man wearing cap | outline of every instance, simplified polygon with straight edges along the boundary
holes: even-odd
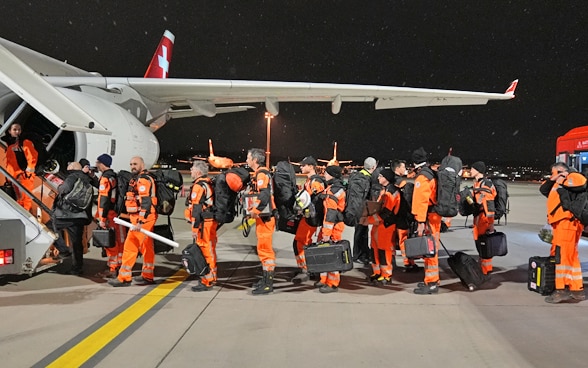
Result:
[[[191,176],[194,181],[190,191],[189,204],[185,211],[185,218],[192,226],[192,233],[194,241],[200,248],[205,259],[210,269],[209,273],[203,276],[198,280],[198,284],[192,287],[192,291],[198,292],[211,290],[216,280],[217,263],[216,262],[216,253],[217,231],[218,223],[214,218],[213,206],[214,196],[214,190],[211,180],[208,176],[208,164],[203,161],[194,161],[190,171]]]
[[[475,202],[479,212],[474,214],[474,220],[473,235],[474,241],[477,241],[480,235],[494,232],[494,225],[495,205],[494,200],[496,196],[496,190],[491,180],[484,177],[486,172],[486,165],[481,161],[476,161],[471,166],[471,175],[474,179],[473,188],[473,194]],[[480,262],[483,273],[486,275],[493,271],[492,259],[484,259],[480,258]]]
[[[369,230],[368,225],[359,223],[355,225],[354,233],[353,256],[354,261],[368,265],[370,261],[371,255],[368,239],[368,234]],[[363,175],[368,178],[371,183],[372,181],[371,188],[372,189],[380,185],[374,185],[372,176],[377,167],[377,163],[376,159],[372,157],[368,157],[364,161],[363,169],[359,171],[358,175]],[[377,194],[371,198],[367,198],[376,200],[380,193],[380,189],[378,189]]]
[[[312,238],[317,228],[316,226],[311,226],[305,217],[301,217],[293,242],[293,248],[297,265],[301,271],[292,279],[293,284],[297,284],[308,281],[309,278],[304,251],[304,246],[312,243]],[[301,172],[307,176],[303,189],[310,195],[311,200],[325,191],[325,182],[323,178],[316,173],[317,161],[311,156],[306,156],[300,163]]]
[[[438,293],[439,287],[439,273],[438,252],[442,217],[431,209],[437,202],[437,181],[435,173],[431,167],[427,165],[427,153],[422,146],[413,152],[412,158],[417,176],[416,176],[412,202],[412,213],[418,223],[417,232],[420,237],[429,229],[436,240],[436,251],[434,257],[424,258],[424,269],[425,273],[424,282],[418,283],[417,288],[413,290],[415,294],[424,295]]]
[[[273,239],[273,233],[275,229],[275,218],[272,216],[259,216],[269,205],[271,210],[275,209],[275,205],[271,188],[271,178],[269,169],[263,166],[265,163],[265,153],[263,149],[257,148],[253,148],[248,151],[246,162],[248,166],[254,170],[252,192],[258,194],[257,202],[254,207],[247,209],[256,222],[257,252],[262,265],[263,276],[258,282],[254,283],[252,293],[254,295],[261,295],[273,292],[273,286],[275,271],[275,254],[272,243]]]
[[[373,273],[370,277],[370,281],[376,284],[386,285],[391,283],[393,268],[392,264],[394,253],[393,247],[396,229],[397,216],[399,210],[401,194],[394,184],[395,182],[395,173],[390,169],[383,169],[378,176],[378,181],[383,188],[377,200],[382,203],[382,208],[379,214],[373,215],[373,224],[371,236],[371,243],[373,254],[373,258],[372,267]]]
[[[325,173],[326,184],[324,204],[325,211],[322,228],[319,237],[323,242],[333,241],[336,242],[342,240],[342,235],[345,225],[343,222],[343,212],[345,208],[345,188],[342,182],[342,168],[338,166],[327,166]],[[338,287],[340,283],[340,271],[334,271],[332,272],[325,272],[320,274],[320,280],[316,285],[321,293],[329,293],[338,291]]]
[[[107,258],[107,265],[108,269],[98,274],[97,277],[112,278],[117,276],[118,270],[122,263],[123,250],[126,232],[123,226],[114,223],[114,218],[118,215],[114,209],[116,203],[117,193],[117,177],[115,172],[111,169],[112,161],[112,157],[105,153],[97,157],[96,164],[97,170],[102,173],[100,178],[98,187],[97,210],[94,217],[98,222],[98,226],[102,229],[113,228],[115,232],[115,246],[111,248],[104,248]]]

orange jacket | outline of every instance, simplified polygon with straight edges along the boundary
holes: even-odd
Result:
[[[412,202],[412,214],[414,215],[417,222],[426,222],[427,218],[427,214],[429,210],[429,206],[435,205],[437,202],[437,179],[430,174],[434,174],[431,169],[427,167],[424,167],[415,180],[415,183]]]
[[[480,207],[483,211],[487,218],[493,219],[495,214],[495,206],[494,201],[497,193],[496,189],[490,180],[483,178],[479,180],[474,180],[473,191],[474,197],[476,202]]]
[[[193,228],[198,228],[202,220],[209,219],[213,219],[212,207],[214,199],[214,194],[212,184],[210,178],[206,177],[200,177],[195,180],[192,186],[189,199],[189,205],[185,212],[185,216],[186,220],[193,224]]]
[[[258,215],[269,205],[271,210],[275,209],[275,204],[272,191],[271,184],[271,176],[269,170],[265,167],[259,167],[254,174],[252,193],[258,193],[257,203],[256,207],[251,209],[251,213],[255,213]]]
[[[23,140],[9,145],[6,150],[6,169],[10,175],[16,178],[27,170],[34,173],[36,164],[37,164],[38,153],[33,144],[30,140],[25,139]],[[20,167],[17,158],[17,154],[23,154],[26,159],[27,163],[25,168]]]
[[[325,211],[322,230],[322,235],[331,237],[335,224],[339,223],[343,221],[343,217],[342,215],[345,208],[346,196],[345,190],[340,180],[338,179],[332,179],[327,187],[325,191],[326,196],[323,202]]]
[[[108,216],[109,210],[114,210],[114,206],[116,202],[116,193],[117,181],[115,173],[112,169],[107,169],[109,170],[104,171],[100,179],[99,183],[97,203],[97,211],[95,216],[98,221],[106,222]]]
[[[388,191],[388,187],[385,188],[383,188],[378,199],[378,201],[382,203],[382,209],[379,215],[380,219],[385,223],[387,222],[386,217],[394,217],[398,212],[400,208],[401,193],[398,189],[393,192]],[[393,188],[393,183],[388,186]]]
[[[321,177],[317,175],[314,175],[308,178],[307,178],[304,184],[304,188],[311,196],[316,194],[323,193],[325,189],[325,186],[323,181]]]
[[[127,210],[130,215],[131,223],[154,221],[157,219],[157,213],[155,207],[157,204],[155,181],[148,172],[144,170],[138,176],[138,177],[131,180],[130,184],[133,188],[132,192],[127,194],[127,198],[126,202]]]

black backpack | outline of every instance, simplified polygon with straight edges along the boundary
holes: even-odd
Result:
[[[367,199],[370,192],[370,176],[366,175],[361,171],[353,173],[349,178],[347,186],[345,209],[343,213],[343,217],[345,225],[350,226],[355,226],[361,217]]]
[[[89,206],[91,206],[93,197],[93,187],[89,182],[82,179],[78,177],[75,182],[71,191],[63,195],[63,203],[65,203],[69,210],[73,212],[82,212],[88,209]]]
[[[117,214],[123,214],[127,213],[125,204],[126,194],[129,190],[129,185],[133,175],[131,172],[124,170],[120,170],[117,175],[116,200],[114,210]]]
[[[458,200],[457,200],[460,190],[460,185],[461,179],[459,173],[462,169],[462,162],[460,158],[452,155],[448,155],[443,159],[436,175],[437,179],[437,203],[433,209],[438,215],[445,217],[455,217],[458,213]]]
[[[322,193],[316,193],[311,195],[311,203],[308,210],[309,216],[305,217],[308,225],[315,227],[322,226],[325,212],[324,207],[324,199],[326,198],[326,194]],[[322,176],[318,175],[314,175],[310,177],[311,181],[317,180],[322,182],[324,187],[326,188],[326,182]]]
[[[573,214],[574,218],[578,219],[584,226],[588,226],[588,194],[585,179],[580,181],[581,184],[577,186],[569,186],[563,185],[557,189],[561,201],[551,213],[553,215],[560,206],[565,210],[569,211]],[[583,175],[579,173],[570,173],[568,178],[572,175]]]
[[[295,171],[293,165],[286,161],[281,161],[277,163],[273,176],[274,192],[274,200],[280,217],[289,219],[296,216],[293,209],[295,200],[295,196],[297,192],[296,179]]]
[[[495,178],[496,179],[491,179],[493,183],[497,193],[494,201],[495,205],[495,220],[498,221],[503,216],[507,217],[509,210],[509,195],[507,185],[505,181],[501,179]]]
[[[476,206],[472,203],[471,205],[468,201],[468,196],[472,201],[474,197],[472,187],[466,186],[458,195],[458,211],[460,215],[464,216],[468,216],[472,215],[476,213]]]
[[[401,192],[400,205],[397,216],[397,227],[400,229],[409,229],[411,225],[414,221],[414,216],[412,213],[412,200],[414,189],[414,183],[410,182],[406,182],[404,186],[400,190]]]
[[[180,173],[176,170],[157,170],[151,174],[151,175],[155,182],[155,188],[157,200],[156,210],[158,214],[165,215],[171,215],[174,210],[178,192],[183,188],[183,179]]]
[[[237,193],[230,189],[227,183],[225,173],[221,172],[212,180],[214,189],[214,193],[215,199],[213,207],[214,215],[214,219],[218,222],[219,226],[226,223],[231,223],[236,215],[235,205],[237,197]]]

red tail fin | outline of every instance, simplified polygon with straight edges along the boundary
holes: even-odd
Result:
[[[210,138],[209,140],[209,152],[210,156],[214,156],[213,148],[212,144],[212,140]]]
[[[146,78],[167,78],[169,71],[169,65],[170,67],[172,53],[175,37],[170,31],[166,30],[160,42],[144,76]]]

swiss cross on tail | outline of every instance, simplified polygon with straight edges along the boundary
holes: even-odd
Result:
[[[171,32],[166,30],[161,40],[144,76],[146,78],[167,78],[169,72],[169,68],[171,60],[173,45],[175,37]]]

